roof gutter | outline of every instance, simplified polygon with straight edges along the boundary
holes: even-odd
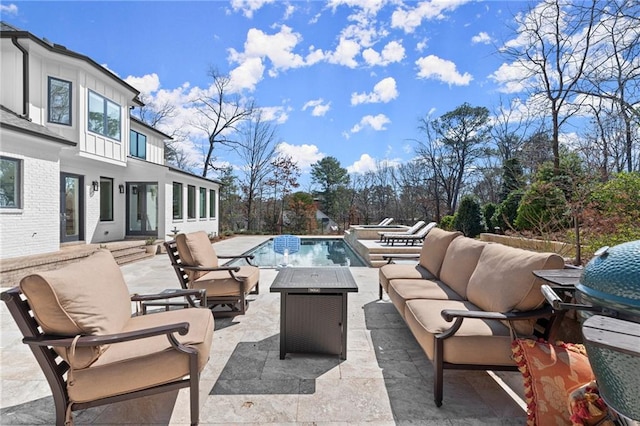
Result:
[[[23,65],[22,69],[23,73],[23,86],[22,90],[23,94],[23,112],[22,117],[30,121],[29,112],[29,54],[27,50],[22,46],[18,43],[18,39],[14,36],[15,37],[11,37],[12,42],[22,53],[22,61]]]

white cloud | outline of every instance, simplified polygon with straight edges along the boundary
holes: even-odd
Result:
[[[399,28],[403,29],[405,33],[413,33],[417,27],[421,25],[423,20],[440,20],[445,18],[444,12],[449,12],[454,10],[470,0],[427,0],[419,3],[415,8],[403,9],[399,8],[394,11],[392,15],[391,24],[391,28]]]
[[[244,89],[251,91],[255,90],[256,85],[262,80],[265,68],[261,58],[248,58],[237,67],[230,72],[230,83],[229,87],[231,92],[239,92]]]
[[[421,52],[427,47],[428,43],[428,39],[424,38],[416,44],[416,51]]]
[[[383,49],[381,53],[378,52],[371,48],[366,49],[362,54],[367,64],[372,66],[376,65],[385,66],[391,63],[400,62],[405,56],[405,50],[401,43],[397,41],[390,41]]]
[[[263,107],[259,108],[261,112],[261,119],[265,121],[274,121],[278,124],[282,124],[286,122],[289,117],[287,108],[282,106],[274,106],[272,107]]]
[[[155,92],[159,90],[160,86],[160,81],[158,76],[155,72],[151,74],[148,74],[141,77],[128,76],[123,80],[135,88],[143,94],[148,95]]]
[[[442,59],[434,55],[430,55],[419,59],[414,63],[419,66],[418,78],[435,79],[452,85],[467,86],[473,78],[469,73],[460,74],[457,70],[455,63],[447,60]]]
[[[518,93],[524,91],[528,86],[527,82],[529,78],[530,72],[522,65],[516,63],[510,64],[504,63],[495,71],[489,75],[489,78],[495,81],[500,86],[499,91],[503,93]]]
[[[290,27],[282,25],[279,32],[272,35],[267,34],[260,30],[255,28],[248,29],[246,40],[244,44],[244,52],[239,53],[230,48],[230,59],[241,63],[244,59],[251,58],[269,58],[275,70],[294,68],[300,67],[305,65],[304,59],[299,55],[293,53],[293,50],[302,39],[301,35],[292,31]]]
[[[346,66],[350,68],[354,68],[358,65],[355,58],[360,52],[360,45],[355,41],[341,37],[339,43],[334,52],[328,55],[328,62]]]
[[[379,114],[375,116],[367,115],[362,118],[359,123],[353,126],[350,131],[351,133],[355,133],[359,132],[365,128],[369,127],[376,131],[381,131],[386,129],[385,125],[391,123],[390,119],[383,114]]]
[[[12,3],[8,5],[4,4],[0,4],[0,13],[3,14],[17,15],[18,13],[18,6]]]
[[[266,4],[275,2],[272,0],[231,0],[231,5],[234,11],[242,11],[244,16],[250,19],[253,17],[253,13],[261,8]]]
[[[352,93],[351,100],[351,105],[356,105],[364,103],[386,103],[398,97],[398,93],[395,79],[392,77],[387,77],[376,84],[371,93]]]
[[[302,171],[308,171],[311,165],[322,159],[325,155],[319,151],[317,146],[308,144],[297,145],[293,145],[283,142],[276,146],[276,151],[281,154],[290,156]]]
[[[330,109],[331,102],[324,103],[324,101],[321,97],[320,99],[313,100],[306,102],[302,109],[304,111],[309,108],[312,108],[312,116],[317,116],[315,117],[324,116]]]
[[[343,5],[353,8],[353,7],[357,7],[361,9],[364,14],[371,15],[376,15],[386,2],[385,0],[330,0],[328,3],[328,7],[330,7],[334,12],[338,6]]]
[[[349,173],[359,173],[363,174],[369,171],[376,171],[376,160],[366,153],[361,155],[360,159],[354,162],[351,166],[347,166],[346,168]]]
[[[494,41],[493,40],[489,34],[485,32],[480,32],[480,33],[474,36],[473,36],[471,40],[473,44],[480,44],[478,43],[485,44],[490,44]]]

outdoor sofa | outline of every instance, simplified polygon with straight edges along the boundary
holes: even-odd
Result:
[[[390,262],[379,269],[380,299],[385,291],[434,367],[434,400],[437,407],[443,403],[443,369],[518,370],[511,356],[511,342],[516,337],[533,337],[536,333],[546,337],[554,319],[553,309],[546,303],[540,288],[543,282],[532,274],[534,270],[564,268],[564,258],[552,253],[538,253],[468,238],[457,232],[450,232],[435,228],[426,235],[417,264],[392,263],[401,256],[384,256]],[[542,318],[546,328],[540,330],[538,320]]]

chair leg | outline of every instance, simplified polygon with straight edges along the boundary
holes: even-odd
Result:
[[[190,354],[190,411],[191,425],[197,425],[199,422],[199,379],[200,379],[198,371],[198,357],[197,353],[193,354]]]
[[[382,300],[383,296],[383,290],[382,285],[383,284],[379,283],[379,300]]]
[[[434,373],[434,401],[436,406],[439,407],[442,405],[443,395],[443,340],[441,339],[435,338],[434,346],[434,357],[433,361]]]

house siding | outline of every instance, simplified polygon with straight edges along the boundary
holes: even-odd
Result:
[[[210,189],[216,192],[216,209],[219,204],[219,183],[189,173],[177,171],[165,165],[164,142],[169,136],[129,117],[130,108],[139,105],[137,91],[91,60],[79,54],[38,42],[34,37],[21,35],[17,42],[29,52],[29,78],[28,121],[20,117],[23,112],[23,54],[6,36],[14,33],[3,31],[0,46],[2,78],[0,82],[0,104],[17,115],[3,116],[4,127],[0,128],[1,139],[0,154],[23,160],[21,182],[23,198],[22,208],[0,210],[0,259],[53,252],[59,250],[61,241],[60,228],[61,219],[60,181],[62,172],[81,176],[83,180],[83,203],[80,207],[82,219],[80,242],[99,243],[121,240],[129,236],[155,235],[163,239],[175,227],[184,232],[203,230],[209,233],[218,233],[218,218],[204,218],[186,219],[186,191],[183,203],[185,210],[185,220],[173,221],[173,182],[207,188],[207,214]],[[142,183],[158,184],[157,194],[151,196],[159,208],[149,215],[152,222],[157,216],[157,230],[140,234],[138,229],[127,232],[127,199],[137,202],[135,193],[120,193],[119,187],[128,188]],[[120,140],[116,140],[88,131],[88,96],[90,90],[120,106]],[[48,77],[58,78],[72,83],[72,121],[70,126],[48,122]],[[113,179],[113,220],[100,221],[100,193],[92,188],[92,181],[100,181],[101,177]],[[146,156],[144,160],[129,156],[130,128],[147,136]],[[200,209],[196,198],[196,213]],[[136,217],[133,221],[147,220]]]

